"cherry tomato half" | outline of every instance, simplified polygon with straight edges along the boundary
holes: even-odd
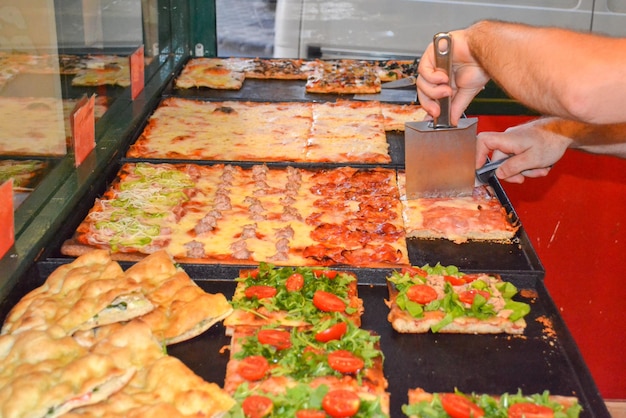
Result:
[[[315,307],[322,311],[327,312],[344,312],[346,308],[346,304],[339,297],[334,294],[325,291],[317,290],[314,294],[313,299],[313,303]]]
[[[413,266],[409,267],[404,267],[400,270],[402,274],[407,274],[411,277],[417,276],[422,277],[427,277],[428,273],[424,270],[418,267],[414,267]]]
[[[325,418],[328,416],[327,415],[324,411],[320,410],[310,409],[304,409],[296,412],[295,417],[298,418]]]
[[[475,297],[479,294],[488,300],[490,296],[489,292],[483,290],[471,289],[472,290],[467,290],[459,294],[459,300],[462,302],[470,305],[473,304]]]
[[[262,344],[273,345],[276,349],[281,350],[291,347],[291,336],[290,332],[284,330],[272,329],[265,329],[258,331],[257,336],[258,341]]]
[[[269,363],[266,358],[260,355],[256,355],[242,359],[239,364],[237,370],[240,375],[245,379],[251,381],[255,381],[264,378],[266,374],[269,369]]]
[[[322,408],[333,418],[345,418],[353,416],[358,412],[360,405],[360,399],[357,394],[349,390],[343,389],[339,389],[335,390],[332,390],[327,393],[322,400]]]
[[[459,286],[467,283],[464,279],[463,277],[452,276],[448,275],[444,275],[444,280],[454,286]]]
[[[351,352],[346,350],[337,350],[328,354],[328,363],[332,369],[341,373],[349,374],[353,374],[361,370],[364,366],[364,361],[360,358]]]
[[[315,339],[320,342],[327,342],[333,340],[340,340],[347,331],[347,324],[344,322],[339,322],[324,330],[319,332],[315,335]]]
[[[478,418],[484,416],[484,411],[477,405],[472,402],[468,399],[460,395],[453,393],[449,393],[441,395],[441,402],[444,410],[453,418]]]
[[[408,299],[414,302],[422,304],[427,304],[436,299],[437,299],[438,295],[435,289],[429,285],[423,284],[415,284],[408,289],[406,294]]]
[[[338,273],[337,271],[333,270],[313,270],[313,274],[318,278],[325,277],[329,279],[333,279],[337,277]]]
[[[554,411],[550,408],[546,406],[539,405],[529,402],[520,402],[522,403],[517,403],[510,406],[507,412],[509,418],[549,418],[554,416]]]
[[[293,273],[292,275],[288,277],[285,283],[285,288],[286,286],[287,291],[292,292],[301,291],[304,286],[304,277],[302,274],[298,273]]]
[[[246,417],[251,418],[260,418],[268,416],[272,411],[273,407],[273,403],[271,399],[267,397],[259,395],[249,395],[242,403],[242,408],[244,413]]]
[[[254,297],[258,299],[270,298],[276,295],[277,291],[274,287],[266,285],[254,285],[245,289],[245,296],[250,299]]]
[[[246,278],[250,277],[254,279],[257,279],[260,273],[259,268],[255,269],[241,270],[239,276],[241,278]]]

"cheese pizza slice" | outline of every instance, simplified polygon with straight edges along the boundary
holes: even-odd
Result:
[[[47,278],[43,285],[35,289],[23,297],[10,311],[2,327],[2,334],[15,333],[33,329],[45,330],[53,326],[61,328],[66,335],[71,335],[77,331],[91,329],[95,327],[115,322],[126,321],[147,313],[153,309],[153,304],[145,297],[139,284],[125,277],[122,269],[117,262],[111,260],[109,252],[105,250],[93,250],[58,268]]]
[[[576,397],[568,396],[552,395],[548,391],[538,394],[523,394],[520,389],[517,393],[505,393],[499,396],[471,393],[464,393],[460,391],[445,393],[430,393],[421,388],[416,388],[408,390],[408,403],[402,406],[403,413],[412,418],[428,417],[433,418],[446,418],[450,416],[499,417],[523,418],[521,417],[546,418],[558,416],[569,417],[578,417],[582,409]]]
[[[404,172],[398,172],[398,184],[406,233],[407,237],[430,239],[447,239],[459,244],[471,241],[487,241],[503,243],[511,243],[515,237],[520,225],[506,210],[491,188],[485,185],[475,187],[472,196],[429,198],[407,199],[406,194],[406,176]]]
[[[463,274],[454,266],[437,266],[411,267],[404,268],[400,271],[396,270],[388,277],[389,298],[386,302],[390,309],[388,319],[394,329],[401,333],[424,333],[429,331],[445,333],[482,334],[504,333],[513,334],[522,334],[527,326],[524,318],[530,311],[530,304],[512,299],[517,293],[517,289],[512,283],[503,281],[495,275],[481,274]]]
[[[277,268],[267,263],[261,263],[258,269],[246,270],[241,272],[232,302],[233,312],[223,321],[228,335],[238,326],[249,326],[278,325],[293,327],[305,327],[335,313],[346,317],[358,326],[363,309],[363,302],[357,295],[357,279],[353,274],[329,269],[301,267],[294,268],[288,267]]]

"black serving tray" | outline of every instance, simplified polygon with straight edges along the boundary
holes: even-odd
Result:
[[[363,299],[365,311],[362,320],[362,328],[374,331],[381,337],[381,348],[385,356],[384,372],[389,384],[388,390],[391,394],[391,418],[402,417],[401,406],[407,402],[407,392],[409,388],[421,387],[428,391],[452,391],[456,388],[462,391],[496,394],[521,390],[526,393],[540,393],[548,389],[552,394],[577,396],[584,409],[581,417],[609,417],[608,412],[571,337],[542,282],[522,277],[518,280],[512,277],[504,277],[520,286],[525,286],[536,292],[536,298],[518,298],[531,304],[531,312],[526,318],[528,325],[524,336],[496,335],[419,334],[400,334],[393,330],[387,319],[388,309],[384,302],[388,295],[384,272],[378,274],[359,284],[359,296]],[[178,357],[203,378],[222,385],[230,351],[221,352],[222,347],[229,345],[230,341],[224,334],[224,327],[220,324],[195,339],[168,347],[169,354]],[[234,283],[230,280],[200,280],[196,282],[208,292],[221,292],[230,298],[234,290]],[[550,321],[552,327],[546,328],[538,319]]]

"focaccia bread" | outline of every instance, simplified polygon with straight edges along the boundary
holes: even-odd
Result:
[[[167,251],[161,250],[149,256],[132,266],[125,272],[125,276],[140,285],[155,309],[140,318],[149,325],[153,333],[159,340],[168,345],[187,340],[199,335],[224,318],[232,312],[232,307],[224,295],[220,293],[207,293],[202,289],[181,269],[176,266]]]
[[[63,334],[58,327],[53,331],[28,330],[15,334],[0,335],[0,417],[57,417],[74,408],[98,402],[106,398],[123,387],[132,377],[136,369],[129,362],[128,354],[134,352],[136,348],[127,344],[116,348],[115,355],[99,352],[99,348],[92,352],[81,346],[72,338]],[[133,338],[125,342],[132,343],[139,341]]]
[[[70,335],[79,330],[87,330],[99,326],[115,322],[126,321],[147,313],[153,309],[153,305],[143,294],[140,284],[124,276],[123,271],[117,262],[112,261],[107,250],[95,250],[77,258],[72,262],[57,268],[46,280],[44,284],[24,296],[9,313],[2,327],[2,334],[22,332],[29,329],[46,330],[53,326],[61,328],[66,335]]]
[[[65,416],[73,418],[135,417],[139,418],[150,417],[220,417],[234,404],[234,400],[216,384],[203,380],[177,358],[165,354],[160,344],[153,336],[149,326],[139,320],[134,320],[125,325],[114,324],[98,330],[93,352],[111,356],[130,356],[131,365],[136,367],[137,371],[130,381],[119,391],[98,403],[75,409]],[[125,347],[134,340],[133,352],[126,352]]]

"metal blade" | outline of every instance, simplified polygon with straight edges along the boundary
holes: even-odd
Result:
[[[390,82],[382,83],[381,86],[382,89],[391,89],[407,87],[411,86],[415,86],[416,82],[416,77],[414,76],[410,76],[408,77],[402,78],[398,80],[395,80]]]
[[[406,124],[405,135],[405,155],[406,189],[407,199],[414,199],[424,197],[444,197],[472,195],[476,176],[475,165],[477,118],[467,118],[461,120],[457,128],[432,128],[432,122],[411,122]]]
[[[417,91],[414,89],[407,90],[397,89],[389,89],[387,90],[382,90],[381,93],[371,94],[355,94],[353,97],[354,100],[369,101],[382,101],[386,102],[407,103],[415,103],[417,100]]]

